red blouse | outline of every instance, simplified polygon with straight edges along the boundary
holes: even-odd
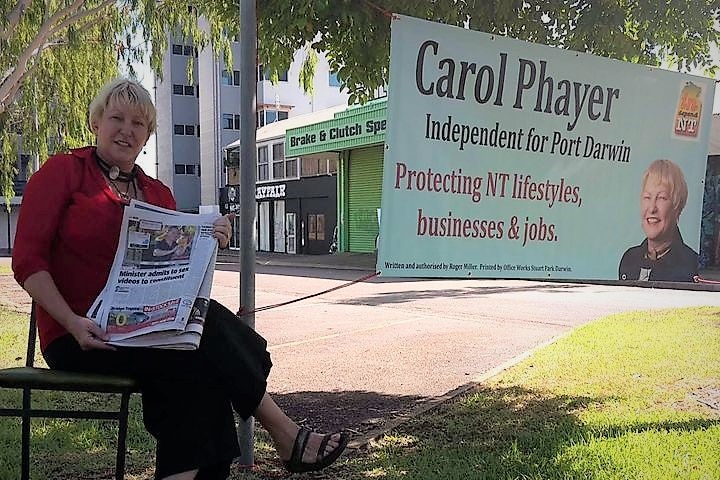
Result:
[[[94,158],[94,147],[86,147],[50,157],[38,171],[32,175],[25,188],[17,226],[12,262],[15,278],[21,286],[29,276],[39,271],[49,271],[61,294],[75,313],[84,315],[106,283],[118,243],[123,213],[122,202],[111,189]],[[148,176],[140,169],[137,176],[137,184],[146,202],[175,210],[176,203],[170,190],[163,183]],[[39,306],[36,310],[40,343],[42,350],[54,340],[68,332]]]

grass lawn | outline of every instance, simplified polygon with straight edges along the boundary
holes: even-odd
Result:
[[[669,479],[720,480],[720,309],[716,308],[687,309],[614,315],[582,327],[469,393],[391,431],[361,451],[314,478],[339,479],[618,479],[658,480]],[[114,426],[91,422],[36,420],[33,431],[34,479],[108,478],[113,465]],[[130,425],[128,479],[152,479],[154,443],[142,429],[138,398],[134,399]],[[0,367],[22,363],[25,329],[24,316],[0,310]],[[19,421],[0,418],[0,479],[19,477]],[[256,459],[259,466],[255,473],[233,472],[233,479],[260,479],[285,477],[260,428],[257,437]],[[53,403],[103,400],[76,400],[67,395],[47,396],[44,401]],[[19,397],[12,392],[0,391],[0,407]]]

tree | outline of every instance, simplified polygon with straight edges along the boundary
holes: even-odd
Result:
[[[510,37],[648,65],[660,65],[662,61],[674,64],[681,72],[693,67],[702,67],[711,75],[716,67],[710,55],[710,45],[717,45],[720,38],[718,27],[720,1],[716,0],[543,0],[499,0],[493,1],[439,0],[311,0],[290,2],[283,0],[258,0],[258,31],[260,60],[270,71],[280,71],[288,66],[295,50],[309,44],[311,48],[328,53],[330,64],[350,93],[350,102],[368,100],[376,88],[388,84],[390,28],[390,12],[403,14],[459,26],[466,24],[472,29]]]
[[[149,51],[152,66],[158,75],[162,75],[162,59],[168,43],[167,31],[173,32],[202,49],[211,43],[218,53],[229,55],[227,28],[237,31],[237,6],[229,1],[204,0],[191,2],[180,0],[7,0],[0,3],[0,119],[0,193],[8,203],[13,194],[13,180],[16,170],[18,152],[47,156],[49,150],[61,150],[89,143],[91,134],[87,126],[87,107],[100,86],[118,74],[119,65],[123,62],[129,64]],[[206,16],[211,26],[206,32],[197,23],[198,15]]]
[[[691,67],[702,67],[712,74],[715,68],[709,46],[718,44],[719,0],[612,0],[258,0],[258,60],[275,77],[290,66],[295,51],[304,48],[308,51],[300,82],[310,92],[317,52],[325,52],[334,70],[350,94],[350,103],[371,99],[375,90],[388,82],[390,11],[506,36],[651,65],[666,61],[674,63],[681,72]],[[162,59],[170,31],[201,49],[209,45],[231,63],[228,38],[239,31],[238,5],[236,0],[6,0],[0,4],[0,194],[10,199],[18,150],[46,157],[49,149],[58,150],[87,143],[91,137],[86,125],[86,108],[98,87],[117,73],[118,62],[130,62],[148,51],[154,72],[162,76]],[[198,15],[207,18],[210,28],[204,32],[197,23]],[[134,45],[139,34],[142,41]]]

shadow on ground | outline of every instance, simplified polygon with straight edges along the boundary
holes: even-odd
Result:
[[[700,417],[686,421],[628,422],[622,424],[592,427],[580,422],[577,412],[612,402],[613,397],[597,398],[578,396],[547,396],[535,391],[517,387],[495,388],[480,386],[461,401],[443,405],[437,409],[406,422],[392,431],[392,436],[353,455],[347,463],[331,467],[322,478],[343,479],[359,479],[371,476],[386,480],[431,479],[458,479],[463,478],[486,479],[525,478],[549,480],[584,478],[598,478],[596,468],[602,465],[602,472],[615,472],[607,478],[629,478],[644,461],[634,456],[639,463],[629,462],[611,448],[606,449],[589,446],[595,443],[620,439],[632,446],[644,441],[634,434],[652,431],[689,434],[720,425],[720,420]]]
[[[517,285],[501,287],[493,286],[463,286],[461,282],[457,288],[426,290],[406,290],[399,292],[383,292],[376,294],[339,301],[337,303],[352,305],[359,305],[374,306],[405,303],[428,299],[461,297],[465,299],[474,298],[481,298],[488,295],[501,294],[530,292],[563,293],[584,290],[584,285],[566,284],[545,284],[535,283],[524,285]]]
[[[272,397],[281,408],[292,418],[302,424],[319,431],[331,432],[346,429],[355,435],[367,432],[382,427],[390,421],[400,418],[409,418],[410,413],[426,401],[427,397],[415,396],[389,395],[364,391],[339,391],[337,392],[297,392],[281,394],[271,393]]]
[[[408,419],[392,430],[392,435],[378,443],[350,453],[346,459],[318,474],[303,477],[341,480],[376,478],[387,480],[471,478],[475,479],[530,478],[553,480],[572,478],[594,478],[593,465],[602,464],[604,471],[615,469],[618,478],[625,478],[624,465],[615,464],[617,457],[602,450],[588,448],[590,443],[621,438],[630,442],[639,441],[630,435],[651,431],[694,433],[720,425],[720,419],[696,417],[687,421],[669,422],[629,422],[592,428],[579,421],[578,412],[615,401],[614,397],[552,396],[519,387],[495,387],[479,386],[459,399]],[[38,423],[32,447],[34,478],[52,478],[59,480],[82,478],[108,478],[114,462],[115,430],[112,426],[95,427],[96,422],[61,422]],[[305,425],[325,432],[347,427],[355,433],[376,429],[389,419],[407,416],[407,406],[415,407],[432,399],[410,396],[394,396],[362,391],[340,391],[336,392],[297,392],[272,395],[292,417]],[[133,396],[127,476],[136,480],[150,480],[154,471],[154,442],[144,433],[138,396]],[[0,420],[0,478],[18,478],[19,458],[19,424],[9,419]],[[230,478],[248,480],[288,477],[274,451],[259,449],[255,453],[256,467],[250,472],[236,465]],[[6,393],[0,393],[0,406],[11,400]],[[77,438],[94,438],[92,445],[77,442]],[[67,398],[48,397],[54,402],[67,403]],[[56,450],[61,445],[73,445],[66,450]],[[257,438],[266,440],[266,435],[261,430]],[[100,408],[103,400],[94,398]],[[105,446],[99,449],[95,441]]]

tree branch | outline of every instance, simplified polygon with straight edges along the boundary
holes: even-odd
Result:
[[[10,38],[11,32],[13,32],[19,23],[27,8],[31,0],[19,0],[17,4],[14,8],[10,13],[8,17],[8,24],[4,31],[0,32],[0,40],[6,41]]]
[[[48,40],[73,22],[93,15],[112,4],[115,0],[105,0],[99,5],[89,10],[79,11],[85,0],[76,0],[68,7],[57,11],[48,19],[44,22],[33,40],[25,49],[18,58],[15,68],[10,68],[10,74],[5,76],[0,84],[0,114],[4,112],[9,104],[11,96],[18,90],[20,84],[25,77],[29,62],[51,44]]]
[[[72,23],[74,23],[81,19],[94,15],[98,13],[106,8],[116,2],[113,0],[104,0],[101,4],[89,10],[86,10],[81,12],[77,12],[64,20],[62,23],[60,23],[51,29],[49,36],[55,35],[57,32],[66,28]],[[79,2],[81,3],[85,0],[76,0],[75,4]]]

